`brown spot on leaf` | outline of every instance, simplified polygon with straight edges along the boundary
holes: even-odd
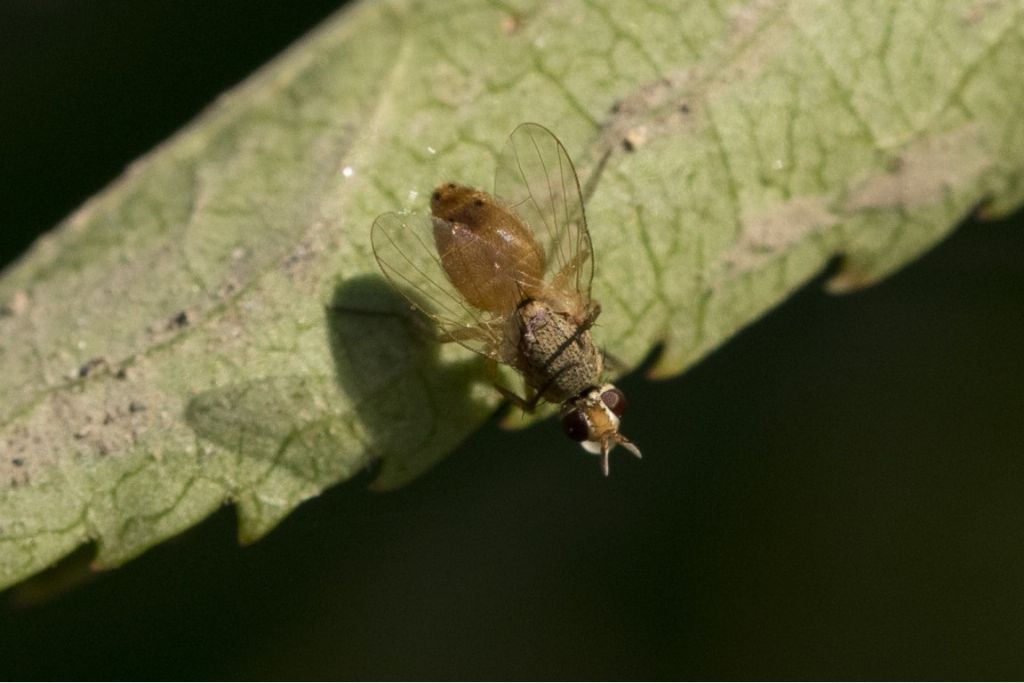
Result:
[[[17,290],[7,302],[0,308],[0,312],[4,315],[17,316],[21,315],[28,311],[31,302],[27,293],[23,290]]]
[[[646,126],[638,126],[627,131],[622,142],[623,148],[628,152],[632,152],[641,146],[646,142],[648,133]]]
[[[845,201],[844,208],[849,211],[900,208],[912,208],[939,202],[947,192],[962,188],[974,180],[994,164],[977,125],[970,124],[940,136],[925,138],[908,146],[895,158],[886,164],[886,171],[867,178],[854,188]]]
[[[105,357],[96,357],[87,361],[79,367],[77,374],[79,378],[84,378],[89,376],[99,370],[107,367],[108,363]]]
[[[813,232],[827,228],[837,223],[839,219],[830,209],[830,198],[823,196],[801,196],[773,205],[758,213],[744,218],[742,235],[734,247],[723,256],[723,263],[729,270],[752,270],[776,255],[789,249],[792,245]]]
[[[513,14],[507,14],[502,18],[501,27],[502,33],[508,36],[514,35],[516,33],[522,28],[523,22],[520,16]]]

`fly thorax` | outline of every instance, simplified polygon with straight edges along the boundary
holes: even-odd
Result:
[[[589,330],[582,328],[580,323],[567,314],[555,311],[545,303],[536,300],[523,303],[517,312],[520,334],[518,352],[519,368],[523,373],[527,382],[547,400],[556,403],[561,403],[598,383],[602,367],[602,357],[594,344]]]

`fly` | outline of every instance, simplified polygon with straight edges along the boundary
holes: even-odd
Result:
[[[610,450],[620,444],[639,459],[641,451],[618,430],[627,403],[623,391],[602,380],[605,359],[592,339],[591,329],[600,312],[600,304],[591,298],[594,261],[578,178],[566,150],[554,134],[539,124],[523,123],[513,131],[498,160],[493,194],[455,183],[442,184],[431,195],[431,213],[385,213],[374,222],[371,238],[375,256],[385,276],[413,305],[438,322],[445,341],[454,341],[487,358],[496,378],[497,363],[509,365],[524,377],[524,397],[495,382],[498,391],[514,404],[531,413],[542,399],[558,405],[564,432],[590,453],[600,454],[603,473],[608,475]]]

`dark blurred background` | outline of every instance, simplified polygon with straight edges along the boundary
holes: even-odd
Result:
[[[642,463],[617,454],[609,480],[548,422],[518,434],[487,425],[439,467],[405,490],[384,495],[367,492],[364,479],[334,489],[298,509],[274,534],[252,547],[238,548],[231,508],[123,568],[33,608],[0,599],[0,678],[246,678],[1019,678],[1024,676],[1024,236],[1021,214],[1001,223],[967,223],[938,248],[882,285],[848,297],[830,297],[816,281],[683,376],[660,384],[634,375],[622,383],[632,403],[626,431],[645,449]],[[0,190],[0,259],[4,263],[211,101],[333,11],[335,2],[6,0],[0,7],[0,141],[4,172]]]

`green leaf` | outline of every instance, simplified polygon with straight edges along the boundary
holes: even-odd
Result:
[[[368,241],[372,219],[385,211],[424,207],[424,195],[443,179],[490,187],[495,155],[516,123],[533,120],[555,130],[573,156],[590,193],[588,212],[598,268],[593,292],[604,306],[598,341],[631,365],[663,341],[655,376],[679,373],[842,255],[843,267],[830,286],[839,292],[877,280],[925,251],[979,205],[994,216],[1015,208],[1024,196],[1024,12],[1018,2],[781,2],[630,2],[363,3],[341,14],[228,95],[36,244],[0,281],[0,432],[0,587],[35,573],[90,540],[97,542],[96,567],[113,567],[202,519],[228,500],[237,504],[243,540],[264,535],[303,500],[379,461],[373,485],[383,489],[405,485],[449,452],[498,404],[480,362],[453,345],[439,347],[377,274]]]

